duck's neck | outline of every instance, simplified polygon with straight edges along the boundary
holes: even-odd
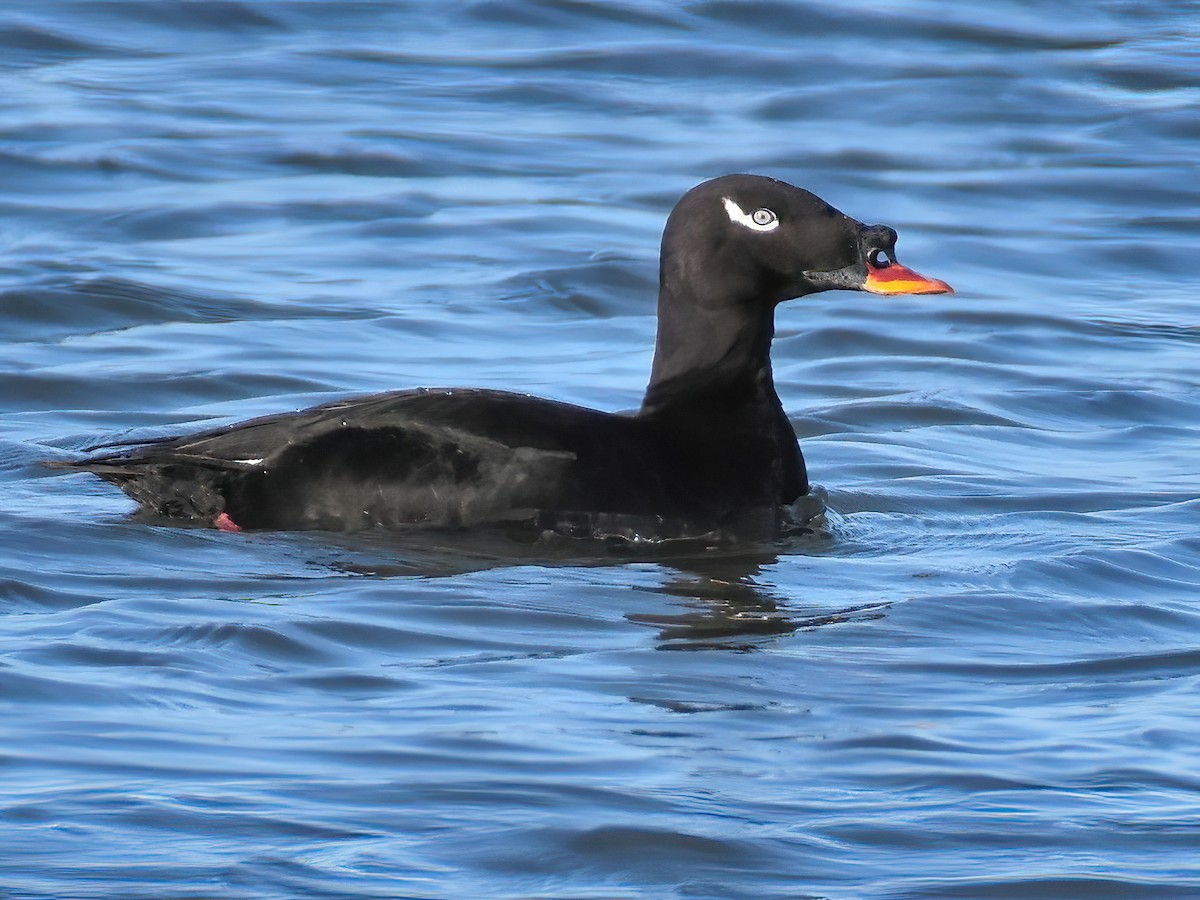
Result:
[[[676,461],[690,458],[706,478],[715,477],[727,490],[713,493],[714,502],[724,497],[732,507],[769,506],[790,503],[809,489],[806,472],[793,429],[776,392],[769,358],[774,329],[774,303],[708,304],[688,301],[665,290],[660,291],[657,341],[651,375],[639,415],[677,446]]]
[[[660,294],[657,338],[652,370],[640,412],[645,415],[663,412],[673,405],[699,403],[708,405],[719,397],[740,406],[746,404],[777,408],[779,402],[775,392],[770,363],[770,347],[774,331],[773,310],[770,304],[707,308],[664,293]]]

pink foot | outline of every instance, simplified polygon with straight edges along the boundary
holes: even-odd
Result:
[[[214,521],[214,526],[221,531],[230,532],[240,532],[242,529],[232,519],[227,512],[222,512]]]

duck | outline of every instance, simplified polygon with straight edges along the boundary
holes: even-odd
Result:
[[[667,217],[660,248],[656,341],[648,384],[637,411],[609,412],[505,390],[454,387],[406,389],[346,399],[181,436],[97,445],[82,459],[51,462],[56,468],[93,474],[118,487],[139,504],[137,514],[162,523],[211,527],[227,532],[481,527],[516,522],[573,535],[761,536],[779,527],[787,508],[810,491],[805,461],[774,384],[770,356],[777,305],[831,289],[886,295],[953,293],[947,282],[921,275],[897,262],[895,229],[859,222],[803,188],[762,175],[734,174],[707,180],[685,193]]]

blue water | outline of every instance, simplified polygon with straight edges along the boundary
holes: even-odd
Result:
[[[579,0],[419,3],[6,0],[0,21],[0,896],[18,898],[853,898],[1200,897],[1200,308],[1196,274],[1200,251],[1200,9],[1192,2],[586,2]],[[956,296],[889,298],[834,292],[783,307],[774,352],[777,383],[828,511],[814,532],[777,544],[719,548],[506,541],[496,535],[236,534],[135,524],[127,498],[88,475],[53,476],[37,464],[102,440],[172,433],[377,390],[427,385],[501,386],[613,410],[637,407],[653,348],[657,237],[674,200],[698,181],[734,170],[768,174],[808,187],[851,215],[898,228],[900,260],[957,286]]]

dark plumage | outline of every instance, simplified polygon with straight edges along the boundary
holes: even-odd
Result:
[[[423,524],[453,527],[519,519],[588,532],[623,522],[659,525],[662,534],[746,533],[775,525],[778,509],[808,492],[808,481],[796,438],[774,389],[769,356],[775,306],[781,301],[832,288],[889,293],[942,293],[950,287],[894,263],[895,231],[884,226],[864,226],[804,190],[763,176],[731,175],[703,183],[684,195],[668,219],[662,242],[657,342],[650,381],[640,411],[631,415],[608,413],[515,393],[474,389],[411,390],[346,400],[193,435],[154,441],[55,466],[93,472],[123,489],[153,515],[234,529],[353,529]]]

